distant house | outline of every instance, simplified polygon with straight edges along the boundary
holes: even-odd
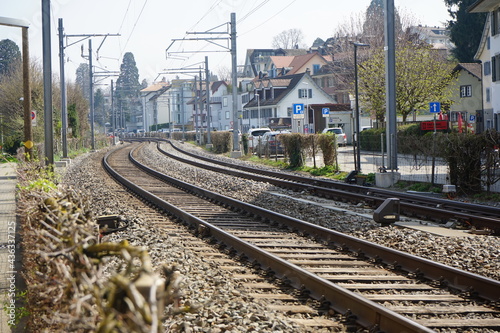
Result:
[[[241,76],[247,78],[254,78],[260,75],[260,76],[268,74],[266,69],[269,68],[270,56],[293,56],[306,54],[308,50],[302,49],[248,49],[246,55],[245,62]]]
[[[477,51],[475,58],[481,62],[483,67],[482,84],[483,105],[478,124],[479,126],[482,119],[482,129],[495,128],[498,132],[500,129],[500,2],[497,0],[478,0],[473,5],[468,8],[468,12],[475,13],[487,12],[488,14],[480,44]]]
[[[453,102],[450,108],[451,114],[451,121],[458,121],[458,113],[462,115],[462,119],[466,122],[471,124],[476,123],[476,118],[481,117],[482,105],[481,65],[477,63],[460,63],[454,68],[453,72],[457,77],[457,81],[454,82],[452,100]],[[480,132],[480,126],[476,127],[472,126],[471,127]],[[473,119],[471,122],[471,115]]]
[[[433,46],[434,49],[441,50],[448,52],[456,46],[451,42],[450,33],[448,29],[444,27],[439,27],[435,26],[433,27],[418,25],[420,26],[414,26],[410,28],[411,32],[417,35],[420,39]]]
[[[335,100],[322,90],[314,81],[308,72],[282,76],[274,78],[267,78],[255,79],[253,82],[253,96],[248,103],[243,106],[243,115],[242,124],[243,129],[264,127],[279,128],[286,128],[290,129],[294,132],[309,133],[314,133],[322,131],[327,125],[325,120],[322,115],[322,106],[327,107],[335,104]],[[350,131],[350,111],[341,117],[339,112],[337,125],[344,127],[348,131]],[[304,110],[302,117],[298,112],[294,112],[294,104],[299,105],[297,110]],[[331,112],[330,117],[335,117]]]
[[[144,130],[146,131],[155,130],[154,126],[163,123],[168,123],[171,121],[168,107],[166,91],[170,88],[170,84],[165,81],[156,82],[140,91],[142,100],[144,113],[143,118],[145,119],[144,124]]]
[[[331,57],[327,56],[326,58],[317,52],[294,56],[271,56],[270,61],[265,69],[268,77],[272,78],[285,75],[289,75],[303,73],[309,70],[313,76],[320,72],[320,69],[328,63]]]

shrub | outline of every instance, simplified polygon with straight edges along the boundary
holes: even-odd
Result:
[[[304,146],[307,144],[305,135],[298,133],[293,133],[289,134],[280,134],[277,139],[281,141],[288,156],[290,168],[299,168],[305,165],[305,152]]]

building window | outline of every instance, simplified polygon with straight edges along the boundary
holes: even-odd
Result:
[[[318,73],[320,69],[320,65],[318,64],[313,64],[313,75],[319,74]]]
[[[228,98],[227,97],[223,97],[223,106],[226,107],[228,106]]]
[[[490,88],[486,88],[485,93],[486,91],[486,102],[489,102],[487,103],[491,102],[491,92]]]
[[[228,119],[230,118],[230,113],[231,112],[227,111],[225,113],[225,118]]]
[[[491,23],[491,35],[494,36],[500,33],[500,8],[498,9],[497,9],[492,12]]]
[[[486,61],[485,63],[484,61],[483,68],[483,72],[485,76],[491,75],[491,63],[490,61]]]
[[[472,86],[470,85],[465,85],[460,87],[460,97],[462,98],[467,97],[471,97],[472,95]]]
[[[499,80],[500,80],[500,55],[495,55],[495,56],[491,58],[491,67],[492,81],[495,82]]]
[[[301,98],[312,98],[312,89],[298,89],[298,97]]]

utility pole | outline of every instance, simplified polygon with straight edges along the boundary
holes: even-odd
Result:
[[[238,134],[239,126],[239,121],[237,93],[238,86],[237,79],[237,60],[236,37],[236,14],[231,12],[231,31],[230,35],[231,45],[232,72],[232,79],[233,119],[233,148],[232,157],[241,157],[241,153],[239,145],[239,132]]]
[[[229,23],[230,27],[229,31],[213,31],[216,29],[228,23],[223,24],[204,32],[187,32],[187,34],[197,34],[226,35],[230,37],[187,38],[179,39],[172,39],[172,43],[167,47],[166,52],[167,56],[178,53],[198,53],[201,51],[191,51],[169,52],[169,50],[176,41],[198,41],[202,40],[218,46],[230,51],[232,59],[232,83],[233,89],[232,94],[233,104],[232,102],[233,110],[233,148],[232,157],[240,157],[241,153],[239,145],[239,134],[238,132],[239,128],[238,118],[239,120],[237,93],[238,86],[237,79],[237,61],[236,38],[236,14],[231,12],[231,19]],[[215,41],[223,41],[230,42],[230,47],[219,44]],[[217,51],[202,51],[205,52],[219,52]],[[210,123],[210,117],[207,122]],[[210,126],[206,125],[208,130]],[[207,113],[211,113],[208,109]],[[208,138],[210,137],[209,132],[208,133]]]
[[[61,101],[61,109],[62,127],[61,131],[62,139],[62,146],[63,158],[68,158],[67,139],[67,130],[68,126],[67,121],[67,103],[66,99],[67,97],[65,80],[64,63],[64,40],[63,19],[59,18],[58,22],[59,40],[59,49],[60,71],[60,79]]]
[[[398,171],[397,158],[397,122],[396,107],[395,56],[395,49],[394,0],[385,0],[385,55],[386,77],[386,107],[387,129],[386,133],[388,162],[388,168],[393,172]]]
[[[89,52],[88,56],[89,62],[89,76],[90,98],[90,108],[91,136],[91,150],[95,152],[95,147],[94,126],[94,103],[93,82],[93,77],[92,56],[92,41],[93,40],[89,39],[88,52]]]
[[[43,49],[43,72],[44,94],[44,120],[45,142],[44,141],[46,165],[52,167],[54,163],[53,136],[52,97],[52,77],[51,54],[50,16],[50,0],[42,0],[42,27]]]
[[[63,23],[62,19],[59,19],[59,34],[60,54],[61,88],[61,92],[63,92],[63,86],[65,91],[64,58],[64,48],[71,46],[84,40],[89,38],[89,52],[88,56],[89,62],[90,86],[90,96],[89,100],[91,113],[91,149],[95,151],[94,128],[94,114],[93,91],[93,79],[92,56],[92,48],[91,37],[104,37],[104,38],[97,50],[97,53],[103,44],[105,39],[109,36],[115,37],[116,36],[120,36],[120,34],[83,34],[63,35]],[[67,123],[64,127],[64,114],[66,114],[66,120],[67,118],[67,112],[66,97],[64,97],[64,102],[61,101],[62,105],[61,108],[63,116],[63,153],[64,154],[67,131],[66,133]],[[65,36],[66,38],[73,37],[80,37],[83,38],[64,47],[63,39]],[[86,58],[83,53],[83,45],[82,48],[82,57]]]
[[[211,119],[210,98],[210,75],[208,67],[208,56],[205,56],[205,69],[206,99],[207,121],[207,148],[211,148],[212,147],[211,138]]]
[[[111,81],[111,92],[110,90],[111,98],[111,106],[112,122],[112,126],[113,130],[112,131],[113,141],[113,145],[115,144],[116,124],[115,114],[114,103],[114,92],[113,94],[114,88],[114,83],[112,79]]]

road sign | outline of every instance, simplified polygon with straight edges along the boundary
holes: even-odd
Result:
[[[437,113],[441,112],[441,106],[440,102],[431,102],[430,104],[429,102],[430,112],[433,113]]]
[[[329,117],[330,113],[330,108],[326,107],[324,108],[322,108],[322,116],[325,117]]]
[[[304,104],[293,104],[293,119],[300,119],[304,118]]]
[[[31,111],[31,114],[32,126],[35,127],[37,123],[36,118],[36,113],[35,111]]]
[[[476,116],[474,115],[470,115],[469,118],[469,122],[474,123],[476,120]]]

